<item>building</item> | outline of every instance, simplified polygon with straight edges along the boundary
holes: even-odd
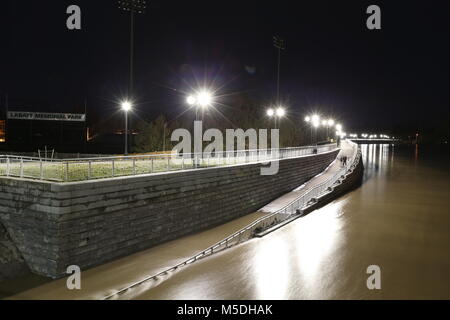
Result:
[[[38,112],[30,111],[25,108],[16,107],[18,108],[6,108],[0,119],[0,150],[7,151],[34,152],[45,149],[54,150],[57,152],[85,152],[87,139],[86,114],[72,113]]]

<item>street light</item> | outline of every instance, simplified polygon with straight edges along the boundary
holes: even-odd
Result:
[[[186,101],[188,105],[196,107],[196,120],[198,120],[198,109],[200,106],[203,110],[204,109],[208,107],[212,104],[213,100],[213,97],[211,93],[205,90],[203,90],[193,95],[189,95],[186,99]]]
[[[128,113],[132,108],[132,104],[128,101],[124,101],[123,103],[122,101],[121,107],[124,112],[125,116],[125,139],[124,154],[127,155],[128,155]]]
[[[323,122],[327,129],[326,128],[327,136],[327,141],[329,138],[329,128],[334,125],[334,120],[332,119],[327,119],[329,120],[324,120]]]
[[[196,99],[195,97],[191,95],[192,96],[188,96],[186,100],[188,104],[192,106],[193,105],[195,104],[197,100]]]
[[[277,118],[280,118],[284,116],[285,114],[285,110],[284,108],[280,106],[275,109],[271,108],[267,109],[266,114],[270,117],[274,117],[275,129],[277,128]]]
[[[203,91],[199,93],[197,97],[198,104],[203,108],[207,107],[211,104],[212,100],[212,97],[210,93],[206,91]]]
[[[319,115],[315,114],[314,114],[310,116],[306,116],[304,120],[308,123],[310,124],[311,134],[311,145],[313,142],[313,127],[315,130],[315,134],[317,137],[317,128],[320,124],[320,119]]]
[[[282,107],[278,107],[276,111],[277,116],[280,118],[284,116],[285,115],[285,111]]]

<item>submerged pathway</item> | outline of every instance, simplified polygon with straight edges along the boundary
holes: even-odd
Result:
[[[258,211],[211,229],[180,238],[96,267],[82,272],[82,290],[68,290],[66,284],[66,278],[56,280],[12,296],[10,299],[101,299],[137,281],[165,270],[185,260],[265,215],[276,211],[302,195],[303,193],[333,176],[341,167],[340,161],[334,161],[325,171],[291,192],[273,201]],[[338,156],[350,155],[354,147],[350,143],[343,141],[341,147],[341,151]],[[144,283],[139,288],[133,289],[134,295],[156,285],[153,280],[153,283]],[[119,298],[129,298],[126,293]],[[165,281],[162,277],[159,282]]]
[[[263,207],[259,212],[264,213],[273,213],[287,205],[296,199],[299,198],[309,190],[331,178],[342,168],[342,164],[338,159],[343,156],[349,157],[357,150],[357,145],[344,140],[341,143],[341,150],[338,155],[336,160],[330,164],[328,168],[324,171],[307,182],[301,186],[290,192],[282,196]]]

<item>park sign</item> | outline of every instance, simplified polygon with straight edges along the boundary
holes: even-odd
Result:
[[[10,111],[8,111],[8,119],[25,120],[35,120],[58,121],[75,121],[84,122],[87,115],[83,114],[59,113],[52,113],[32,112]]]

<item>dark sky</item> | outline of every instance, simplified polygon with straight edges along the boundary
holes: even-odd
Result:
[[[136,17],[135,50],[135,98],[140,116],[149,116],[162,112],[174,117],[185,109],[185,93],[205,82],[219,89],[218,93],[225,104],[227,96],[242,92],[261,100],[261,110],[275,98],[277,50],[272,46],[272,35],[277,34],[286,39],[286,49],[281,55],[281,96],[291,113],[305,114],[314,110],[327,114],[333,114],[350,128],[423,128],[449,125],[450,66],[450,11],[445,1],[252,1],[155,1],[148,1],[147,14]],[[2,71],[0,94],[9,93],[11,106],[32,108],[42,111],[82,111],[85,97],[91,110],[105,119],[117,110],[117,102],[126,96],[128,82],[129,16],[118,9],[114,0],[36,0],[2,1],[2,31],[1,55]],[[69,31],[66,27],[66,7],[71,4],[80,5],[82,12],[82,31]],[[366,7],[371,4],[380,5],[382,12],[382,30],[371,31],[366,28]]]

